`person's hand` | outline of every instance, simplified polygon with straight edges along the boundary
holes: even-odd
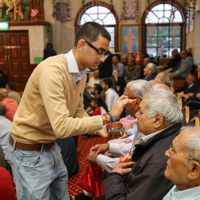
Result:
[[[187,94],[182,95],[184,96],[185,100],[186,101],[190,96]]]
[[[122,95],[115,103],[112,107],[110,111],[110,113],[112,113],[115,119],[118,119],[123,111],[124,107],[133,100],[129,99],[128,98],[128,97],[124,95]]]
[[[197,93],[196,96],[199,100],[200,98],[200,93]]]
[[[97,134],[102,137],[106,139],[116,139],[120,137],[121,137],[120,132],[111,134],[111,131],[107,132],[107,129],[105,125],[101,130],[96,131]]]
[[[98,154],[93,152],[92,152],[88,155],[87,160],[87,162],[90,164],[97,164],[97,162],[96,162]]]
[[[104,153],[109,149],[109,143],[105,143],[107,144],[98,144],[92,147],[91,146],[90,153],[92,153],[92,152],[97,154]]]
[[[193,96],[195,94],[193,93],[188,93],[189,96]]]
[[[164,66],[163,64],[164,68],[165,68],[169,67],[165,64]]]
[[[120,175],[124,175],[130,172],[132,167],[135,163],[136,162],[128,162],[124,163],[117,163],[113,169],[112,172],[116,172],[122,174]]]
[[[125,127],[125,131],[123,132],[128,132],[126,131],[134,127],[133,123],[132,123],[126,126]]]

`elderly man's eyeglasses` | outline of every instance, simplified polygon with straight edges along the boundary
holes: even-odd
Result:
[[[96,51],[98,52],[99,56],[98,60],[99,59],[100,59],[104,58],[107,59],[109,56],[108,52],[105,52],[105,53],[99,50],[95,47],[89,42],[85,40],[86,43],[92,48]]]
[[[168,152],[169,150],[169,159],[171,157],[172,153],[173,153],[180,156],[185,158],[191,160],[197,161],[199,164],[199,161],[192,158],[187,157],[182,155],[175,152],[175,150],[174,150],[172,145],[170,145]]]

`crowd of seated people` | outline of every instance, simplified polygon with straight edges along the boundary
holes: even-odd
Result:
[[[103,185],[105,196],[100,197],[99,200],[108,199],[161,199],[165,200],[174,199],[198,199],[200,182],[198,177],[200,168],[199,159],[199,146],[191,145],[196,141],[192,139],[193,136],[197,138],[196,133],[200,131],[199,127],[192,128],[188,127],[181,129],[183,122],[183,115],[180,107],[180,103],[176,93],[181,92],[181,96],[183,101],[183,106],[188,104],[193,112],[195,107],[196,114],[200,113],[200,96],[200,79],[195,80],[195,75],[191,73],[193,63],[192,57],[188,55],[186,51],[182,51],[180,56],[176,48],[172,53],[173,57],[168,64],[163,67],[164,70],[157,74],[156,65],[149,62],[149,58],[145,58],[143,68],[143,80],[139,80],[142,74],[141,71],[142,67],[135,65],[133,58],[127,58],[128,64],[124,69],[125,92],[123,93],[130,99],[134,98],[138,100],[129,104],[125,108],[126,114],[130,114],[137,121],[133,125],[137,127],[137,130],[130,127],[126,132],[130,130],[131,134],[117,142],[109,142],[105,144],[97,144],[90,149],[90,153],[87,158],[88,163],[100,165],[103,170]],[[171,91],[173,86],[173,78],[185,78],[186,82],[184,86],[174,91],[175,94]],[[124,163],[118,163],[120,157],[125,153],[132,153],[132,162]],[[71,198],[76,200],[83,199],[91,199],[92,195],[85,191],[84,192]],[[106,91],[112,87],[112,84],[107,84],[107,81],[103,81],[102,89]],[[108,151],[112,156],[101,155]],[[200,78],[200,65],[197,72]],[[196,106],[193,105],[192,101],[196,101]],[[180,175],[182,169],[184,174]],[[97,109],[100,106],[96,105]]]
[[[196,143],[200,129],[199,127],[181,129],[183,117],[176,95],[171,92],[170,88],[173,87],[173,77],[185,77],[186,83],[183,87],[175,91],[175,93],[179,92],[183,102],[183,107],[186,105],[190,107],[191,115],[191,119],[200,113],[200,78],[196,80],[194,74],[190,73],[193,63],[190,56],[186,56],[186,51],[181,52],[181,59],[176,70],[173,71],[175,61],[178,62],[177,50],[173,52],[173,58],[164,69],[172,69],[172,74],[167,71],[163,71],[157,74],[156,64],[150,63],[148,58],[144,59],[143,66],[138,66],[133,57],[127,59],[128,63],[125,67],[120,64],[119,60],[116,56],[112,57],[113,63],[113,70],[116,69],[118,73],[118,83],[124,90],[113,88],[113,79],[112,75],[102,80],[102,83],[91,80],[87,85],[91,91],[88,98],[88,103],[87,112],[92,116],[105,114],[109,112],[114,104],[123,93],[130,99],[136,100],[126,105],[125,110],[127,115],[131,115],[135,120],[134,125],[125,131],[126,138],[121,139],[119,143],[111,142],[104,144],[98,144],[92,147],[87,158],[88,163],[97,164],[104,170],[103,177],[103,184],[105,195],[98,199],[161,199],[165,200],[174,199],[195,199],[199,194],[199,171],[200,167],[199,160],[199,147]],[[8,168],[6,152],[9,134],[9,128],[21,99],[14,90],[15,85],[11,82],[7,82],[4,88],[0,88],[0,125],[1,141],[0,145],[2,153],[0,163],[4,163],[2,167]],[[70,140],[61,139],[57,140],[62,152],[62,157],[65,162],[71,176],[78,172],[78,160],[73,138],[67,138]],[[118,163],[119,159],[125,153],[132,153],[132,161],[125,163]],[[91,196],[86,193],[82,193],[72,198],[76,200],[83,199],[91,199]],[[109,154],[114,155],[114,158],[103,155],[107,150]],[[71,164],[69,155],[76,159],[73,161],[74,165],[68,165]],[[198,77],[200,77],[200,65],[198,68]],[[97,80],[99,75],[95,75],[93,79]],[[69,144],[67,150],[65,144]],[[123,74],[120,74],[123,68]],[[97,70],[94,74],[98,74]],[[70,150],[73,152],[71,155]]]

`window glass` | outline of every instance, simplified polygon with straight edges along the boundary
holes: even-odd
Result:
[[[80,21],[80,25],[83,25],[84,23],[94,21],[102,25],[109,25],[109,27],[104,27],[107,29],[111,36],[111,40],[110,44],[109,49],[111,52],[115,52],[115,29],[116,21],[114,16],[111,12],[110,10],[105,7],[101,6],[95,6],[88,8],[82,16]]]
[[[145,24],[150,24],[146,26],[146,47],[147,53],[153,56],[153,57],[157,55],[161,56],[162,57],[171,57],[171,51],[176,48],[177,48],[180,53],[181,44],[182,40],[181,39],[181,29],[182,25],[174,25],[173,22],[179,23],[183,22],[183,20],[180,12],[176,7],[166,3],[162,3],[162,4],[157,5],[150,10],[152,11],[149,11],[145,20]],[[174,13],[174,15],[171,14]]]

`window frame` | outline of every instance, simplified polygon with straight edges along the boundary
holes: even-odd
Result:
[[[111,9],[111,5],[108,4],[108,3],[100,1],[91,1],[93,2],[89,2],[85,4],[84,5],[84,9],[83,7],[79,9],[79,10],[76,16],[74,26],[75,24],[75,34],[80,26],[80,23],[81,19],[85,12],[85,11],[94,6],[102,6],[110,10],[114,16],[115,18],[116,24],[114,25],[102,25],[105,27],[114,27],[115,29],[115,49],[114,47],[115,52],[117,52],[119,48],[118,37],[119,34],[118,33],[119,22],[117,14],[115,10],[113,9]]]
[[[156,29],[159,26],[168,26],[170,27],[170,23],[151,23],[147,24],[145,23],[148,12],[145,10],[142,17],[141,22],[141,35],[143,39],[141,42],[142,44],[142,53],[145,54],[147,50],[147,27],[150,26],[156,26]],[[185,33],[186,27],[184,9],[182,5],[180,3],[176,2],[177,3],[172,6],[175,6],[177,8],[180,13],[182,17],[183,22],[181,23],[175,23],[171,24],[171,26],[181,26],[181,32],[180,36],[181,38],[180,51],[184,49],[185,49],[186,41],[186,37],[184,33]],[[169,1],[164,1],[158,0],[149,5],[149,10],[150,10],[154,7],[160,4],[170,4],[172,3],[168,0]]]

